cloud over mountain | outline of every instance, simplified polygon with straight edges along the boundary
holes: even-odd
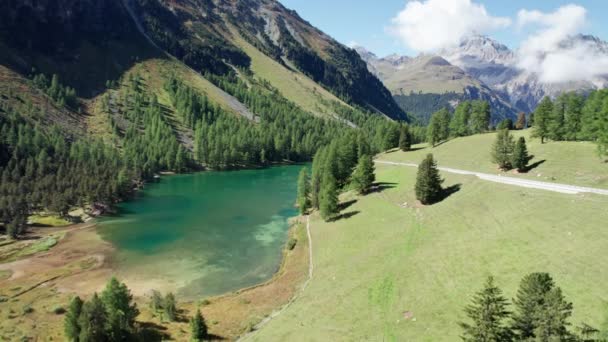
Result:
[[[599,84],[605,81],[604,76],[608,75],[608,47],[593,41],[580,38],[580,34],[588,23],[586,8],[573,4],[562,6],[551,12],[523,9],[518,12],[514,19],[494,16],[488,12],[484,6],[471,0],[414,0],[407,3],[404,9],[393,18],[390,30],[404,44],[417,52],[428,53],[455,47],[465,39],[476,34],[484,34],[509,27],[514,21],[518,29],[526,34],[513,58],[513,64],[519,69],[536,76],[540,82],[550,84],[585,81]]]
[[[511,19],[490,16],[483,5],[475,3],[470,0],[426,0],[424,1],[409,1],[404,9],[392,20],[392,24],[389,30],[410,48],[419,52],[429,52],[457,45],[463,38],[472,34],[480,34],[507,27],[511,25]]]

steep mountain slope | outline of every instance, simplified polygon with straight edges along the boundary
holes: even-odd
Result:
[[[605,87],[608,83],[608,76],[600,77],[583,81],[569,82],[543,82],[537,73],[521,69],[517,67],[518,52],[514,52],[504,45],[490,38],[483,36],[475,36],[464,39],[458,47],[439,52],[439,54],[452,63],[460,67],[472,76],[483,82],[496,91],[503,94],[509,98],[509,102],[518,110],[528,112],[533,111],[542,98],[546,96],[554,97],[563,92],[570,91],[576,91],[587,92],[591,90]],[[594,36],[578,35],[565,40],[560,45],[560,50],[564,50],[578,44],[589,46],[590,50],[600,56],[608,56],[608,44]]]
[[[507,102],[483,83],[471,76],[460,68],[451,64],[442,57],[433,55],[420,55],[414,58],[403,56],[392,55],[384,58],[379,58],[363,48],[359,47],[357,51],[367,63],[369,70],[377,75],[391,91],[395,99],[405,111],[412,114],[423,122],[427,122],[431,114],[443,107],[455,106],[460,100],[481,99],[489,101],[493,108],[493,121],[497,122],[505,118],[513,117],[515,113]]]

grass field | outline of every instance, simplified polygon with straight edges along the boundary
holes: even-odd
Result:
[[[523,135],[526,139],[529,153],[534,156],[529,165],[539,164],[527,173],[521,174],[507,173],[511,176],[575,185],[602,188],[608,188],[608,163],[603,162],[597,154],[596,145],[589,142],[550,142],[541,144],[539,139],[530,139],[531,130],[511,132],[516,139]],[[414,146],[415,151],[405,153],[400,151],[393,151],[379,155],[378,159],[400,162],[420,163],[428,153],[433,153],[436,159],[441,166],[494,174],[501,173],[491,159],[491,148],[496,136],[495,132],[491,133],[455,139],[449,141],[434,148],[429,148],[425,144]]]
[[[568,299],[574,302],[573,324],[577,325],[583,321],[596,326],[602,321],[608,299],[605,283],[608,279],[608,233],[606,229],[608,198],[591,195],[568,195],[486,182],[467,176],[444,174],[446,187],[460,184],[460,190],[436,205],[425,207],[416,206],[413,192],[416,168],[377,166],[377,180],[386,184],[384,190],[358,199],[349,193],[341,199],[357,201],[342,211],[350,218],[327,224],[315,216],[311,223],[315,272],[307,290],[287,311],[260,330],[253,340],[264,341],[452,341],[460,339],[458,322],[464,319],[463,308],[488,275],[493,275],[509,299],[514,296],[520,279],[529,272],[550,272]],[[463,154],[473,153],[462,149]]]

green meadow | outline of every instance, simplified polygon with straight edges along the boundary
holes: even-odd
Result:
[[[460,189],[438,204],[424,207],[416,204],[414,190],[416,168],[377,165],[377,178],[382,190],[362,197],[347,193],[342,196],[344,218],[327,224],[315,215],[311,219],[314,266],[313,279],[300,298],[284,312],[255,334],[254,341],[458,341],[461,331],[457,322],[464,320],[463,308],[489,275],[493,275],[507,298],[514,298],[521,277],[532,272],[549,272],[575,307],[571,321],[574,327],[584,322],[598,327],[604,319],[608,301],[605,284],[608,280],[608,209],[608,197],[584,194],[570,195],[516,187],[483,181],[471,176],[443,174],[445,185]],[[531,153],[548,160],[533,172],[555,176],[556,181],[598,186],[606,183],[594,181],[604,166],[594,155],[594,148],[591,144],[567,143],[541,145],[531,143]],[[489,172],[497,172],[488,160],[492,134],[454,140],[434,149],[440,165]],[[379,157],[383,159],[419,162],[429,149],[406,153],[394,152]],[[588,177],[576,178],[577,170],[582,170]],[[563,151],[560,159],[554,152],[554,147]],[[558,166],[574,164],[564,170]]]

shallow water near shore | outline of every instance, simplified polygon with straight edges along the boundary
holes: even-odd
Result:
[[[266,169],[228,172],[209,172],[165,177],[158,183],[150,184],[131,201],[119,205],[119,216],[100,219],[98,230],[101,236],[115,246],[116,251],[112,258],[114,273],[141,294],[154,289],[173,292],[184,298],[195,298],[220,294],[261,283],[271,278],[280,265],[283,247],[287,239],[288,219],[298,214],[294,207],[298,173],[304,165],[275,167]]]

